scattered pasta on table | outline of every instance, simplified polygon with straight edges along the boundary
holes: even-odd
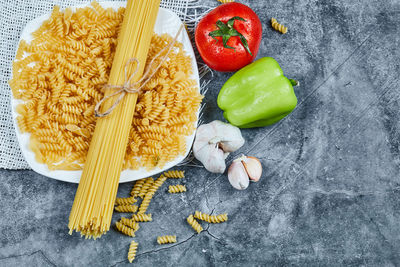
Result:
[[[132,220],[138,222],[148,222],[152,221],[152,214],[133,214],[132,216]]]
[[[128,253],[128,256],[127,257],[129,262],[132,263],[135,258],[138,246],[138,243],[134,241],[131,241]]]
[[[146,212],[153,197],[153,194],[149,193],[147,193],[143,199],[139,208],[138,213],[139,214],[144,214]]]
[[[167,179],[165,176],[162,175],[158,178],[157,178],[147,191],[147,193],[154,195],[155,193],[162,185]]]
[[[288,29],[287,27],[277,22],[278,21],[274,18],[271,18],[271,24],[272,28],[279,32],[281,32],[283,34],[287,33]]]
[[[115,206],[115,211],[119,212],[128,213],[133,213],[137,211],[138,210],[138,206],[134,205],[118,205],[120,206]]]
[[[176,243],[177,241],[176,236],[174,235],[166,235],[162,236],[158,236],[157,239],[157,243],[161,245],[161,244]]]
[[[223,3],[228,3],[235,2],[235,0],[217,0],[218,2]]]
[[[163,175],[168,178],[183,178],[185,177],[184,172],[184,171],[173,170],[171,171],[164,172],[164,174]]]
[[[134,185],[132,189],[130,194],[134,197],[138,197],[140,193],[142,187],[145,181],[145,179],[139,179],[141,180],[137,180]]]
[[[148,178],[146,178],[144,183],[141,189],[140,188],[139,197],[143,199],[146,194],[148,190],[152,185],[154,183],[154,179],[150,177]]]
[[[187,218],[188,225],[189,224],[198,234],[203,231],[203,229],[201,225],[200,225],[196,219],[195,220],[192,214]]]
[[[120,222],[124,225],[129,227],[135,231],[136,232],[139,228],[139,223],[132,219],[129,219],[124,217],[120,219]]]
[[[176,185],[170,185],[169,188],[168,192],[171,193],[179,193],[186,192],[187,190],[185,185],[181,185],[180,184]]]
[[[228,217],[226,213],[224,214],[215,215],[211,215],[206,213],[198,212],[200,211],[195,211],[194,218],[205,221],[209,223],[219,223],[224,222],[228,220]]]
[[[137,202],[136,198],[134,197],[128,197],[126,198],[116,198],[115,203],[117,205],[129,205],[134,203]]]
[[[126,235],[133,237],[135,237],[135,230],[125,225],[121,222],[116,222],[116,224],[115,224],[118,231]]]
[[[179,178],[184,177],[184,171],[173,170],[165,172],[156,179],[155,180],[151,177],[136,181],[130,193],[133,196],[126,198],[118,198],[121,199],[118,203],[125,203],[125,201],[130,201],[136,197],[144,194],[144,196],[140,203],[137,211],[134,210],[131,218],[122,217],[116,224],[117,230],[126,235],[134,237],[136,232],[140,227],[140,223],[145,222],[151,222],[153,219],[151,213],[146,213],[153,198],[160,187],[165,183],[168,178]],[[228,221],[228,215],[224,213],[216,215],[212,215],[195,210],[194,214],[189,215],[186,219],[187,223],[191,226],[196,233],[199,234],[204,230],[198,220],[210,223],[220,223]],[[176,243],[177,239],[176,235],[163,235],[157,237],[157,243],[161,245],[171,243]],[[178,184],[176,185],[169,185],[169,193],[183,192],[186,191],[186,186]],[[122,210],[126,210],[125,206],[120,206]],[[130,256],[132,254],[128,254],[128,261]],[[135,250],[137,249],[137,244]]]

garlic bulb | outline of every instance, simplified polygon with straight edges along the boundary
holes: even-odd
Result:
[[[249,184],[249,181],[258,182],[261,176],[262,172],[262,167],[260,162],[257,158],[253,157],[249,157],[242,155],[242,156],[234,160],[228,170],[228,177],[229,181],[233,187],[239,190],[242,190],[247,188]]]
[[[209,171],[215,173],[223,173],[226,167],[225,160],[229,153],[235,151],[241,147],[245,142],[241,134],[240,129],[227,123],[216,120],[210,123],[201,125],[197,130],[193,148],[194,155],[204,166]]]

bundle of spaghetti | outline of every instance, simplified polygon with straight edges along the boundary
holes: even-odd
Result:
[[[122,169],[131,125],[137,99],[137,93],[127,93],[110,115],[97,119],[95,130],[90,145],[86,161],[70,215],[68,227],[71,235],[74,230],[79,232],[87,238],[96,238],[107,232],[109,229],[120,176]],[[131,81],[137,82],[143,73],[159,6],[160,0],[149,1],[145,0],[128,0],[125,15],[118,38],[118,42],[109,78],[108,84],[122,86],[126,81],[126,76],[129,77],[137,70]],[[121,95],[116,95],[106,100],[100,112],[108,110]],[[140,64],[135,65],[126,63],[134,57]],[[107,90],[104,96],[111,96],[116,90]]]

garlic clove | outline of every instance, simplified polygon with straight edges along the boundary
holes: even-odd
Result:
[[[223,152],[233,152],[240,148],[244,143],[245,141],[241,134],[241,132],[239,128],[228,123],[226,123],[217,120],[210,123],[210,125],[214,128],[216,136],[220,136],[219,146],[225,151]]]
[[[211,146],[210,153],[206,164],[203,164],[207,170],[213,173],[224,173],[224,172],[226,168],[224,153],[221,149]]]
[[[224,152],[216,146],[212,144],[208,145],[204,145],[199,149],[193,149],[194,156],[202,163],[207,170],[213,173],[222,173],[224,172],[226,168],[225,161]]]
[[[230,183],[235,189],[242,190],[246,189],[249,185],[249,178],[245,169],[244,166],[241,161],[234,161],[231,165],[228,170],[228,178]]]
[[[245,168],[249,178],[252,182],[258,182],[261,177],[262,173],[262,166],[260,162],[257,158],[251,156],[247,156],[246,158],[242,160],[242,162]]]

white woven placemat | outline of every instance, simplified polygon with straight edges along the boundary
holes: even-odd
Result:
[[[16,51],[20,34],[27,22],[39,16],[52,10],[54,5],[58,5],[62,8],[79,4],[88,4],[92,1],[78,0],[0,0],[0,23],[1,27],[0,34],[0,75],[1,79],[0,84],[0,168],[11,169],[30,169],[22,155],[16,137],[11,115],[10,99],[11,95],[11,91],[8,84],[11,74],[12,61]],[[200,16],[197,11],[201,6],[198,0],[161,0],[161,6],[172,10],[179,15],[182,20],[193,28],[194,24]]]

